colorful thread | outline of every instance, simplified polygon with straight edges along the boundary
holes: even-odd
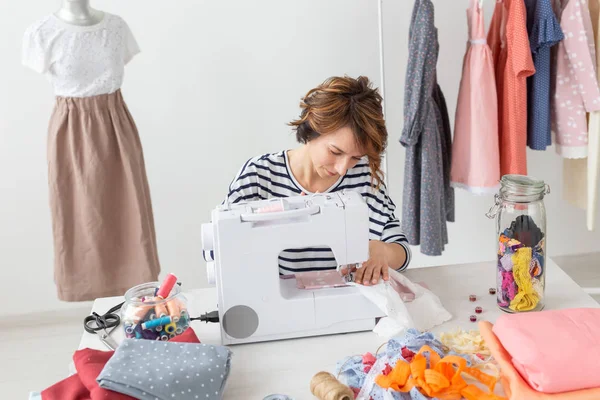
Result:
[[[143,296],[137,299],[135,303],[131,304],[123,309],[123,324],[126,338],[133,338],[151,340],[166,340],[181,334],[188,328],[190,323],[189,314],[185,308],[185,303],[178,297],[164,300],[156,296]],[[143,297],[145,301],[143,305],[139,303]]]
[[[155,328],[158,330],[162,330],[163,326],[168,324],[171,323],[171,318],[170,316],[167,316],[163,317],[142,323],[142,328],[145,329],[150,329]]]
[[[172,322],[166,325],[165,325],[164,329],[167,334],[171,334],[175,333],[176,329],[177,329],[176,324],[173,320]]]
[[[539,302],[540,298],[534,289],[529,272],[532,253],[532,249],[529,247],[523,247],[518,249],[512,258],[513,260],[513,272],[514,280],[518,288],[518,292],[514,298],[510,301],[510,309],[514,311],[529,311],[535,309]]]
[[[172,274],[169,273],[165,278],[162,284],[159,288],[156,294],[156,296],[161,298],[164,299],[168,298],[171,292],[171,291],[177,282],[177,277]]]
[[[544,295],[544,242],[543,235],[530,219],[520,218],[519,222],[499,235],[499,248],[497,264],[497,302],[500,307],[507,311],[515,312],[530,311],[539,309]],[[528,244],[541,237],[543,238],[533,247],[525,245],[513,237],[513,235],[527,241]],[[493,294],[492,289],[489,294]]]

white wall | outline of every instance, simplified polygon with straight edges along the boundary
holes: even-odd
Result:
[[[298,114],[297,103],[304,92],[332,74],[367,75],[380,85],[377,15],[377,0],[243,0],[219,1],[97,0],[94,6],[122,16],[128,21],[143,51],[127,69],[123,91],[140,130],[152,193],[163,274],[170,271],[178,275],[187,287],[205,286],[205,275],[200,246],[200,224],[209,219],[210,209],[222,199],[229,182],[244,160],[254,155],[295,145],[286,123]],[[59,309],[77,305],[57,302],[52,277],[52,242],[47,196],[46,131],[53,98],[47,81],[20,66],[21,34],[37,18],[53,11],[60,3],[40,0],[0,1],[0,207],[0,262],[2,266],[2,300],[10,299],[14,307],[0,307],[0,315]],[[384,29],[387,117],[390,136],[388,166],[391,195],[401,206],[404,152],[397,140],[401,133],[404,77],[407,54],[408,27],[413,1],[384,0]],[[529,173],[547,180],[554,192],[547,198],[549,230],[548,248],[551,255],[593,251],[600,234],[586,232],[584,213],[561,201],[561,162],[552,150],[544,153],[529,152]],[[413,266],[425,266],[490,259],[494,252],[493,223],[483,216],[493,201],[490,197],[476,197],[457,190],[456,223],[449,225],[450,244],[442,257],[423,257],[415,247]],[[465,11],[456,5],[467,1],[435,1],[440,40],[439,81],[452,114],[455,107],[466,37]],[[494,2],[486,1],[489,15]]]

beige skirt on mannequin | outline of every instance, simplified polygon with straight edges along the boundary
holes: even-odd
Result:
[[[141,143],[135,123],[123,99],[121,91],[115,93],[85,98],[57,98],[49,127],[48,150],[49,189],[54,245],[54,277],[59,299],[65,301],[85,301],[101,297],[121,295],[131,287],[144,282],[156,281],[160,272],[152,207]]]

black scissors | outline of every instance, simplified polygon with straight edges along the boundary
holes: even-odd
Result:
[[[122,303],[108,310],[104,315],[100,315],[95,312],[88,316],[84,320],[84,328],[88,333],[97,334],[102,342],[111,350],[115,350],[118,346],[116,342],[109,336],[112,332],[120,323],[120,317],[115,312],[121,308],[124,303]]]

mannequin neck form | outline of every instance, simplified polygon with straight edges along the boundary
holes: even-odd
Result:
[[[80,26],[88,26],[100,23],[104,17],[104,12],[91,8],[89,0],[63,0],[61,7],[55,14],[58,18],[67,23]]]

